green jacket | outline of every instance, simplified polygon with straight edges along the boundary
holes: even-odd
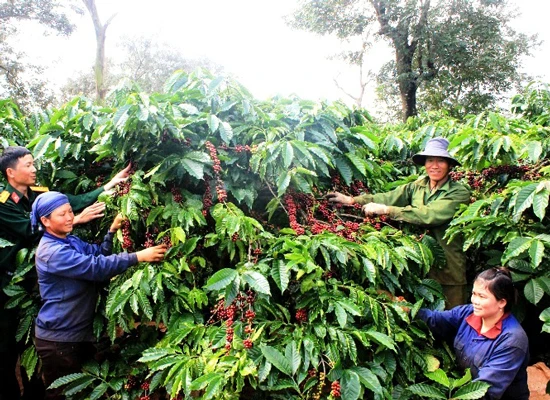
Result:
[[[8,184],[4,190],[0,194],[0,238],[4,239],[15,245],[0,248],[0,289],[5,287],[10,280],[12,274],[15,270],[15,261],[17,252],[24,248],[31,248],[38,243],[40,236],[38,232],[32,232],[30,221],[30,214],[32,204],[40,193],[29,187],[28,194],[28,198]],[[79,211],[96,201],[99,195],[104,191],[103,186],[91,192],[75,196],[71,195],[67,195],[72,207],[75,212]]]
[[[393,220],[402,221],[429,228],[431,232],[445,252],[447,264],[444,268],[430,270],[430,277],[435,279],[443,285],[466,285],[466,260],[462,248],[462,238],[456,238],[450,243],[442,239],[449,223],[461,204],[468,204],[470,200],[470,191],[461,184],[450,179],[432,194],[430,190],[428,177],[422,177],[414,182],[400,186],[390,192],[371,195],[367,194],[355,197],[355,201],[360,204],[366,204],[372,202],[384,204],[389,206],[389,215]]]

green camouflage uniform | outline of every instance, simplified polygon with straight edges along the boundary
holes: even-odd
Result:
[[[463,304],[466,300],[466,259],[462,249],[462,239],[457,237],[449,243],[442,239],[449,223],[461,204],[468,204],[470,200],[470,191],[462,185],[449,179],[438,189],[434,193],[430,189],[428,177],[423,177],[411,183],[400,186],[390,192],[371,195],[367,194],[354,197],[355,202],[362,204],[373,202],[387,205],[389,209],[389,217],[394,220],[407,222],[416,225],[427,227],[444,250],[447,262],[444,268],[432,268],[428,276],[438,281],[442,286],[447,299],[448,307]]]

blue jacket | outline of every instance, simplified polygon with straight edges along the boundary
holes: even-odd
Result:
[[[473,314],[473,305],[462,305],[447,311],[433,311],[426,309],[421,309],[418,314],[419,318],[426,322],[432,331],[443,338],[454,338],[454,345],[457,361],[462,368],[470,368],[474,380],[480,380],[491,384],[486,397],[488,399],[529,400],[529,394],[527,382],[527,367],[529,359],[528,339],[525,332],[515,317],[511,314],[505,315],[501,321],[492,329],[483,335],[478,333],[481,326],[481,319]]]
[[[40,339],[59,342],[80,342],[93,340],[93,331],[92,327],[97,299],[96,282],[105,281],[124,271],[130,266],[137,263],[137,255],[133,253],[123,253],[111,256],[112,250],[113,233],[107,233],[101,246],[87,243],[75,236],[70,235],[65,239],[58,238],[46,232],[40,242],[36,252],[36,264],[40,294],[44,302],[36,318],[35,336]]]

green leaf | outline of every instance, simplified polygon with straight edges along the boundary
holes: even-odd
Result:
[[[463,377],[456,379],[452,382],[452,385],[451,389],[454,390],[455,388],[460,387],[464,385],[472,380],[471,369],[467,368]]]
[[[341,328],[345,328],[347,321],[347,314],[346,312],[340,304],[336,303],[335,302],[334,307],[335,313],[339,324]]]
[[[247,282],[251,288],[260,293],[268,295],[271,295],[269,283],[267,279],[260,273],[255,271],[246,271],[242,276],[245,282]]]
[[[434,381],[442,385],[447,388],[451,387],[450,381],[446,373],[442,369],[438,369],[432,372],[427,372],[426,371],[425,376]]]
[[[434,387],[427,384],[419,383],[420,384],[415,384],[407,387],[407,390],[423,398],[427,398],[446,399],[447,397],[438,389]]]
[[[354,154],[350,153],[346,155],[346,156],[360,173],[364,176],[367,174],[365,165],[364,160]]]
[[[481,381],[473,381],[458,389],[453,395],[453,399],[460,400],[480,399],[484,396],[491,385],[485,382]]]
[[[357,400],[360,395],[360,380],[358,375],[352,370],[345,370],[342,377],[341,384],[341,396],[342,400]]]
[[[99,399],[105,394],[109,387],[107,383],[103,382],[96,387],[94,389],[90,395],[90,400],[95,400]]]
[[[349,185],[352,183],[353,175],[352,171],[347,161],[341,157],[337,157],[335,160],[336,167],[341,176],[344,178],[346,184]]]
[[[76,373],[67,375],[64,376],[56,379],[48,388],[49,389],[53,389],[58,388],[67,384],[78,380],[83,378],[88,377],[88,375],[84,373]]]
[[[230,124],[226,122],[221,122],[219,126],[220,136],[223,141],[227,144],[229,144],[233,137],[233,131]]]
[[[284,293],[288,287],[290,280],[290,271],[286,263],[282,260],[275,260],[275,265],[271,271],[271,275],[275,281],[281,292]]]
[[[535,269],[539,266],[543,258],[545,250],[543,242],[539,240],[533,240],[531,245],[529,249],[529,253],[531,260],[531,266],[534,270]]]
[[[38,356],[36,351],[35,346],[29,346],[23,353],[21,357],[21,365],[25,370],[29,379],[30,379],[34,372],[38,363]]]
[[[539,319],[544,323],[542,328],[542,332],[550,333],[550,307],[548,308],[547,308],[539,315]]]
[[[210,114],[207,119],[207,123],[209,127],[211,133],[215,133],[218,129],[220,124],[220,120],[219,119],[216,115],[212,114]]]
[[[293,342],[288,343],[285,350],[285,355],[287,360],[290,360],[292,372],[292,375],[295,375],[299,368],[301,363],[301,358],[299,350],[295,341],[291,341]]]
[[[522,213],[533,204],[533,200],[535,196],[536,190],[537,192],[538,183],[533,183],[522,188],[519,192],[516,199],[514,210],[514,221],[518,221]]]
[[[211,291],[216,290],[224,289],[238,276],[238,272],[233,269],[226,268],[217,272],[208,279],[206,289]]]
[[[394,341],[387,335],[381,332],[376,331],[372,330],[368,330],[364,332],[365,335],[374,341],[394,351],[397,351],[395,345]]]
[[[530,248],[532,239],[524,237],[516,237],[510,242],[505,251],[502,257],[503,264],[505,264],[511,259],[518,256]]]
[[[544,291],[540,284],[535,279],[531,279],[527,283],[524,288],[524,294],[526,299],[530,302],[536,305],[540,301],[544,294]]]
[[[217,373],[209,372],[211,373],[204,374],[202,375],[191,383],[191,390],[201,390],[208,386],[211,382],[217,382],[217,380],[221,377],[223,380],[223,375]]]
[[[278,194],[277,192],[278,197],[281,197],[286,191],[290,183],[291,177],[291,172],[289,171],[287,172],[281,173],[277,182],[277,188]]]
[[[283,152],[283,156],[284,166],[285,169],[290,167],[289,166],[291,165],[294,158],[294,151],[292,146],[291,143],[287,142],[285,144],[285,148]]]
[[[219,375],[215,377],[210,380],[207,387],[203,398],[205,399],[220,398],[225,381],[225,379],[223,375]]]
[[[531,141],[527,143],[527,152],[529,159],[532,163],[536,163],[538,162],[543,150],[541,143],[538,141]]]
[[[292,368],[290,363],[281,352],[274,348],[266,345],[261,347],[261,351],[265,358],[269,362],[274,366],[280,371],[289,376],[292,376]]]
[[[116,129],[120,129],[125,124],[129,117],[128,112],[131,107],[132,106],[128,104],[119,108],[116,112],[113,117],[113,122],[114,126]]]
[[[2,248],[7,247],[14,246],[14,244],[4,239],[0,238],[0,248]]]
[[[374,393],[382,395],[383,391],[380,383],[378,378],[370,369],[362,367],[352,367],[351,370],[355,372],[359,377],[360,380],[363,385]]]
[[[541,221],[544,219],[549,202],[550,190],[545,187],[544,189],[536,193],[533,202],[533,210],[535,214]],[[541,182],[542,185],[546,182]]]
[[[65,389],[64,388],[64,392],[67,396],[71,396],[74,394],[78,393],[87,388],[94,385],[95,378],[96,377],[87,375],[87,376],[81,378],[67,385]]]

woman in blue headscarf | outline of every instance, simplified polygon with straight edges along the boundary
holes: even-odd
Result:
[[[118,215],[114,220],[101,245],[87,243],[72,234],[74,215],[66,195],[58,192],[47,192],[37,197],[32,207],[31,222],[35,228],[39,228],[45,231],[36,251],[36,264],[40,294],[44,302],[37,316],[35,330],[35,342],[37,351],[42,363],[43,378],[47,388],[56,378],[72,373],[79,372],[83,363],[93,357],[94,353],[92,325],[97,298],[96,283],[107,280],[139,262],[157,262],[163,259],[167,248],[163,245],[152,247],[133,253],[111,254],[114,234],[121,227],[122,217]],[[59,390],[47,390],[46,399],[64,399]]]

